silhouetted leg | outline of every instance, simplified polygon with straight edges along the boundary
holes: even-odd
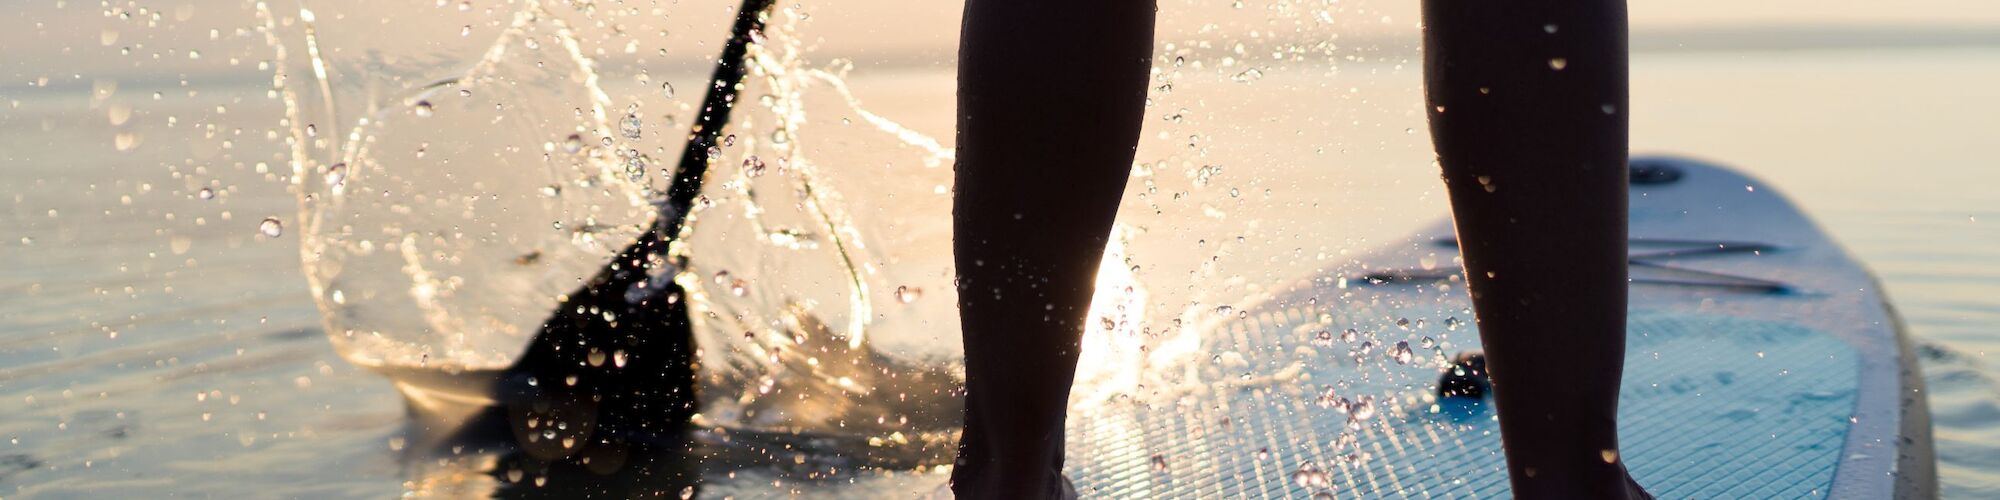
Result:
[[[960,498],[1038,498],[1058,491],[1065,409],[1097,268],[1131,167],[1142,116],[1152,43],[1154,7],[1152,0],[969,0],[965,11],[960,56],[957,158],[954,203],[955,257],[967,366],[967,418],[952,486]]]
[[[1519,498],[1624,498],[1644,495],[1629,479],[1617,452],[1616,411],[1625,342],[1627,194],[1627,71],[1625,7],[1623,0],[1424,0],[1426,87],[1433,135],[1454,211],[1456,226],[1491,377],[1513,489]]]

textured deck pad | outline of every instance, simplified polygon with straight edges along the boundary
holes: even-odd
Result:
[[[1208,385],[1140,391],[1148,395],[1072,413],[1068,473],[1084,496],[1096,498],[1252,498],[1490,497],[1509,496],[1496,424],[1488,404],[1439,403],[1430,397],[1445,349],[1476,349],[1477,334],[1464,326],[1447,334],[1459,344],[1424,350],[1422,335],[1447,335],[1437,309],[1423,310],[1430,326],[1394,326],[1402,311],[1376,310],[1314,320],[1296,309],[1243,319],[1202,344],[1226,353],[1190,372],[1207,372]],[[1819,497],[1830,489],[1854,405],[1858,355],[1846,342],[1791,323],[1679,312],[1633,313],[1620,411],[1622,456],[1637,479],[1659,498]],[[1416,352],[1410,364],[1397,364],[1389,349],[1404,336]],[[1343,341],[1337,334],[1349,327],[1380,332]],[[1289,377],[1234,377],[1238,373],[1291,373]],[[1314,340],[1319,327],[1329,327],[1335,338]],[[1373,351],[1359,353],[1360,343],[1373,341]],[[1373,398],[1365,410],[1355,402]]]

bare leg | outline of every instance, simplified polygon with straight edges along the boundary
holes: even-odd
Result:
[[[959,498],[1047,498],[1059,491],[1066,406],[1098,265],[1131,168],[1142,117],[1153,32],[1153,0],[969,0],[965,11],[960,56],[957,158],[954,203],[955,257],[967,367],[966,423],[952,485]]]
[[[1513,490],[1520,499],[1644,497],[1625,471],[1617,446],[1616,411],[1625,342],[1627,201],[1627,66],[1624,0],[1424,0],[1427,93],[1432,132],[1453,207],[1459,240],[1490,370]]]

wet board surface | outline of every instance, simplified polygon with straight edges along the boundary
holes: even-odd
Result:
[[[1935,495],[1928,418],[1907,344],[1874,279],[1793,206],[1765,184],[1719,167],[1679,159],[1635,159],[1631,231],[1634,262],[1620,433],[1622,457],[1637,480],[1660,498],[1905,498]],[[1439,400],[1433,396],[1444,356],[1479,348],[1448,222],[1440,224],[1361,262],[1381,273],[1317,275],[1200,327],[1198,356],[1184,366],[1186,383],[1137,391],[1130,396],[1071,410],[1067,472],[1085,498],[1249,498],[1506,497],[1507,479],[1490,401]],[[1396,362],[1397,342],[1409,343],[1409,362]]]

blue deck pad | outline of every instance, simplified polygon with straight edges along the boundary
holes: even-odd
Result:
[[[1434,349],[1424,349],[1420,332],[1393,326],[1399,312],[1374,307],[1336,317],[1310,318],[1297,309],[1243,320],[1203,340],[1206,348],[1243,357],[1241,362],[1197,368],[1207,387],[1146,390],[1135,399],[1072,413],[1067,472],[1086,498],[1303,498],[1323,493],[1334,498],[1509,496],[1496,422],[1488,404],[1438,403],[1431,395],[1444,353],[1476,349],[1477,335],[1466,320]],[[1810,498],[1824,496],[1832,483],[1855,404],[1858,355],[1847,343],[1796,324],[1682,312],[1633,313],[1620,411],[1622,456],[1637,479],[1659,498]],[[1354,423],[1335,401],[1373,397],[1374,416]],[[1416,354],[1409,365],[1396,364],[1386,351],[1405,336]],[[1284,373],[1288,367],[1302,376],[1282,381],[1245,381],[1235,373]],[[1349,326],[1376,331],[1346,343],[1336,338]],[[1425,310],[1426,331],[1440,331],[1444,316]],[[1311,340],[1321,326],[1337,337],[1331,342]],[[1374,351],[1356,356],[1354,349],[1372,339]]]

